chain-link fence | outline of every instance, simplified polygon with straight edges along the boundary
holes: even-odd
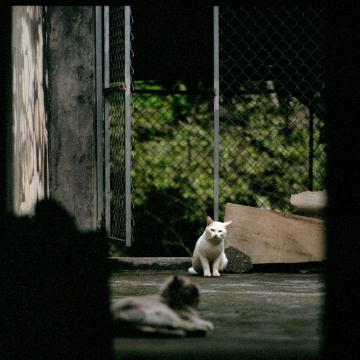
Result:
[[[112,255],[116,255],[118,246],[123,246],[123,242],[118,245],[117,241],[125,241],[131,243],[131,231],[128,220],[131,215],[131,190],[129,190],[131,165],[129,160],[131,156],[130,151],[130,115],[130,104],[127,100],[127,88],[129,84],[131,61],[128,52],[130,48],[130,28],[131,18],[129,8],[122,6],[104,7],[104,51],[105,55],[104,68],[105,104],[104,128],[105,166],[106,228],[110,238],[114,244],[111,249]]]
[[[323,133],[324,110],[321,95],[323,85],[322,54],[323,29],[322,8],[284,9],[240,8],[220,8],[219,29],[220,112],[218,189],[219,195],[219,219],[224,218],[225,203],[230,202],[282,211],[290,211],[290,195],[307,190],[323,190],[326,160]],[[175,90],[169,91],[154,81],[139,81],[134,83],[132,98],[132,162],[131,171],[132,191],[133,241],[129,254],[140,256],[188,256],[193,249],[194,242],[203,230],[206,215],[212,215],[214,210],[214,104],[213,89],[200,89],[196,92],[188,92],[185,84],[179,82]],[[124,227],[124,200],[123,185],[126,169],[124,163],[124,126],[115,114],[122,114],[121,94],[115,93],[113,101],[111,158],[112,180],[111,221]],[[121,79],[113,78],[114,83],[121,83]]]
[[[283,211],[290,211],[290,195],[307,190],[323,190],[325,174],[325,145],[323,136],[324,116],[323,103],[320,95],[323,85],[323,54],[321,48],[324,39],[323,28],[322,9],[317,8],[295,9],[290,10],[286,8],[275,9],[242,8],[234,9],[230,7],[220,10],[220,135],[221,139],[220,148],[220,203],[232,202]]]
[[[203,226],[205,214],[212,214],[213,198],[213,168],[212,163],[213,145],[212,124],[213,120],[212,107],[212,93],[206,92],[202,95],[192,95],[175,91],[173,94],[168,94],[157,86],[147,83],[134,83],[136,91],[133,95],[133,141],[133,160],[132,173],[133,189],[134,242],[132,246],[132,252],[138,255],[147,255],[160,256],[176,254],[190,255],[195,235]]]
[[[121,239],[125,239],[125,176],[125,100],[124,91],[118,91],[109,94],[110,112],[109,116],[110,120],[111,133],[110,142],[110,173],[111,195],[111,207],[110,211],[111,219],[111,237]],[[124,34],[125,30],[124,7],[116,7],[109,7],[110,15],[110,83],[112,87],[121,87],[125,82],[125,55],[124,51],[125,47],[125,38]]]

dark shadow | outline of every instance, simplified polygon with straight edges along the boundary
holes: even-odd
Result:
[[[327,260],[326,279],[327,293],[325,305],[325,317],[324,326],[325,330],[324,359],[358,359],[360,351],[360,333],[359,329],[360,317],[360,288],[359,284],[360,264],[360,193],[359,189],[360,179],[359,165],[360,153],[360,117],[359,84],[360,77],[359,66],[359,45],[360,41],[359,24],[360,5],[354,7],[340,6],[334,3],[330,3],[326,10],[327,27],[326,54],[326,83],[325,92],[327,119],[326,124],[326,137],[328,145],[328,161],[327,172],[328,200],[329,204],[326,215],[327,221]]]
[[[77,230],[72,219],[64,209],[54,202],[46,200],[38,204],[34,218],[25,217],[21,218],[9,215],[0,219],[1,246],[0,259],[0,281],[1,293],[0,310],[1,316],[0,359],[111,359],[111,327],[109,311],[108,267],[107,258],[107,242],[103,234],[94,232],[82,233]]]
[[[184,198],[180,189],[169,188],[159,189],[152,187],[146,194],[146,199],[143,205],[135,207],[133,212],[134,224],[133,236],[134,240],[130,250],[130,256],[191,256],[193,249],[198,238],[205,229],[206,219],[207,214],[204,214],[204,220],[194,221],[189,220],[191,213],[192,215],[194,205],[193,200]],[[210,215],[211,213],[211,203],[206,206]]]

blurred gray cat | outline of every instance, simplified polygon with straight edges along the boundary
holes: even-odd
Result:
[[[198,240],[195,247],[192,259],[192,267],[188,269],[189,273],[194,274],[202,274],[206,277],[215,276],[220,276],[219,270],[222,271],[227,267],[228,260],[224,252],[224,244],[227,234],[227,226],[233,221],[223,222],[219,222],[213,221],[208,215],[207,220],[207,226],[204,232]],[[212,267],[212,274],[210,271],[210,264]]]
[[[200,290],[197,284],[188,278],[183,276],[172,276],[166,280],[160,290],[160,295],[155,295],[127,297],[116,301],[111,306],[111,312],[113,317],[115,328],[115,336],[136,335],[169,336],[197,336],[204,335],[211,330],[213,330],[213,323],[200,319],[196,309],[199,302]]]

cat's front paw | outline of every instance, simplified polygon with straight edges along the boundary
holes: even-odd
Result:
[[[208,331],[212,331],[214,328],[214,327],[212,323],[213,322],[207,321],[205,321],[205,326],[207,327]]]
[[[217,271],[213,271],[212,276],[220,276],[220,273]]]
[[[198,319],[197,322],[198,328],[199,328],[205,332],[207,333],[208,332],[213,330],[214,328],[214,324],[213,326],[212,322],[200,319]]]
[[[211,271],[204,271],[204,272],[203,276],[206,277],[211,277],[212,276],[210,272]]]

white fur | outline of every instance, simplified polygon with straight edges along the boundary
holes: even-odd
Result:
[[[226,268],[228,261],[224,252],[224,243],[227,235],[227,231],[226,227],[232,222],[230,221],[223,223],[214,221],[209,217],[207,217],[207,226],[204,232],[198,240],[195,247],[192,259],[192,267],[188,269],[189,273],[194,274],[199,274],[203,273],[204,276],[220,276],[219,270],[221,271]],[[209,270],[212,265],[212,272]]]

